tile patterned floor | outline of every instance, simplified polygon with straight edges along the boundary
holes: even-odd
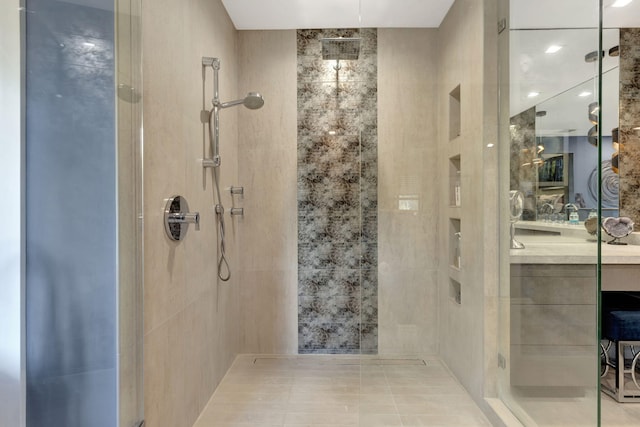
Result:
[[[429,426],[434,427],[473,426],[487,426],[491,425],[464,389],[437,359],[427,360],[400,360],[334,356],[313,356],[267,357],[242,355],[238,357],[193,427],[354,427],[398,426],[403,427]]]

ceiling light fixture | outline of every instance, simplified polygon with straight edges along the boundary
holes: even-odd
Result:
[[[617,0],[610,6],[612,7],[619,8],[624,7],[631,3],[633,1],[631,0]]]
[[[584,91],[577,95],[580,97],[586,97],[591,95],[592,93],[588,91]]]
[[[533,92],[529,92],[527,96],[528,98],[532,98],[536,97],[540,95],[540,92],[532,91]]]
[[[555,53],[562,49],[562,46],[556,45],[550,45],[544,53],[551,54]]]

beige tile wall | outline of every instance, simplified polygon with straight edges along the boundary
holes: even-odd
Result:
[[[384,354],[435,354],[437,350],[437,187],[432,171],[437,169],[435,85],[436,29],[381,29],[378,34],[379,52],[379,115],[379,262],[380,295],[379,300],[379,353]],[[245,186],[245,217],[240,227],[242,274],[242,353],[297,353],[297,206],[296,197],[297,165],[296,125],[297,105],[296,82],[296,31],[241,31],[239,41],[240,80],[247,90],[258,90],[265,94],[265,107],[258,112],[240,111],[239,128],[239,183]],[[421,207],[416,211],[399,211],[398,206],[399,195],[416,194]]]
[[[446,261],[441,262],[439,280],[439,334],[440,354],[443,360],[472,395],[477,402],[482,403],[486,390],[491,390],[492,369],[484,359],[495,361],[496,354],[497,322],[496,288],[498,238],[496,228],[497,219],[496,190],[496,156],[486,144],[495,142],[497,92],[495,80],[495,64],[487,65],[496,60],[493,49],[486,40],[493,36],[496,22],[494,1],[456,0],[439,29],[438,56],[439,142],[440,176],[448,176],[448,158],[459,153],[461,160],[461,206],[459,214],[461,223],[462,243],[461,247],[462,269],[458,275],[461,284],[462,304],[457,304],[449,298],[450,269]],[[449,93],[460,84],[461,112],[461,132],[458,138],[451,140],[447,131],[449,124]],[[449,244],[448,225],[451,210],[448,206],[449,187],[445,182],[440,193],[441,232],[438,238],[443,249]],[[485,347],[485,341],[492,344]]]
[[[242,91],[256,90],[264,95],[266,105],[259,111],[241,111],[239,117],[239,183],[245,187],[245,195],[242,203],[245,209],[245,217],[239,225],[241,280],[241,348],[243,353],[264,353],[297,354],[297,102],[297,63],[296,30],[281,31],[243,31],[239,33],[239,73]]]
[[[378,231],[379,251],[379,353],[393,355],[437,354],[437,274],[439,253],[438,242],[438,189],[441,178],[438,174],[437,139],[437,61],[437,29],[378,29],[378,118],[379,134],[378,157],[379,166],[378,185],[379,215]],[[400,210],[399,200],[404,197],[417,198],[417,210]]]
[[[201,164],[204,152],[209,152],[199,115],[203,101],[201,56],[215,56],[221,59],[220,94],[223,101],[238,97],[237,34],[220,0],[158,1],[142,3],[144,99],[144,321],[144,385],[146,426],[153,427],[192,425],[231,363],[239,347],[239,289],[237,225],[227,214],[227,252],[233,274],[231,281],[224,283],[216,280],[217,236],[211,170],[204,173]],[[191,210],[201,213],[201,231],[190,228],[185,240],[178,243],[169,240],[164,231],[163,212],[166,198],[182,194],[188,201]],[[221,187],[226,188],[237,182],[237,109],[222,110],[220,124],[222,165],[221,170]],[[210,68],[206,76],[206,108],[210,108],[213,77]],[[228,208],[231,199],[228,191],[223,190],[223,200]]]

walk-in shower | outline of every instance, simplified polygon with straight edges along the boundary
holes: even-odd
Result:
[[[261,108],[264,104],[264,100],[261,94],[257,92],[249,92],[244,98],[226,102],[221,102],[219,95],[219,78],[220,62],[219,58],[207,57],[202,57],[203,93],[207,67],[212,67],[214,75],[214,92],[212,101],[212,109],[209,111],[203,109],[201,112],[201,122],[208,124],[209,141],[211,145],[212,157],[203,159],[203,168],[213,168],[213,172],[216,194],[216,204],[214,208],[216,215],[219,228],[219,257],[217,265],[218,277],[223,281],[228,281],[231,276],[229,265],[226,258],[224,212],[224,207],[222,203],[219,181],[219,168],[221,161],[219,150],[219,110],[239,105],[243,105],[247,108],[252,110]],[[226,269],[226,275],[222,270]],[[234,215],[233,208],[231,214]]]

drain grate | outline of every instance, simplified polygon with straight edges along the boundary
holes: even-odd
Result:
[[[341,358],[331,357],[256,357],[253,362],[254,365],[271,366],[282,366],[286,365],[293,366],[324,365],[346,366],[369,365],[382,365],[389,366],[393,365],[402,366],[429,366],[426,360],[420,359],[408,359],[396,358],[392,359],[364,358],[357,358],[343,357]]]

